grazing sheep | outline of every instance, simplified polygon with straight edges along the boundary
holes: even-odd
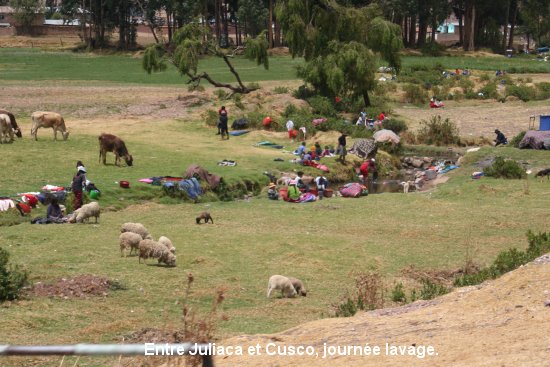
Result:
[[[174,254],[175,254],[176,250],[170,239],[164,236],[161,236],[158,241],[160,243],[166,246],[171,253]]]
[[[145,260],[149,258],[154,258],[158,259],[158,263],[163,263],[170,266],[175,266],[176,260],[176,256],[167,249],[165,245],[154,241],[149,239],[145,239],[140,241],[139,246],[139,260],[140,264],[143,257],[145,264]]]
[[[84,205],[80,208],[74,211],[69,218],[67,222],[74,223],[82,223],[85,219],[87,222],[90,217],[95,217],[95,223],[97,223],[100,216],[100,208],[98,202],[91,202]]]
[[[291,281],[287,277],[279,275],[274,275],[270,277],[268,282],[267,297],[269,298],[273,290],[281,290],[282,296],[290,298],[295,297],[297,293]]]
[[[130,222],[123,224],[120,230],[122,232],[120,233],[131,232],[138,234],[143,238],[141,239],[152,239],[152,237],[147,229],[140,223],[133,223]]]
[[[297,294],[298,294],[305,297],[306,295],[307,297],[307,291],[302,281],[296,278],[290,277],[288,277],[288,278],[292,284]]]
[[[139,251],[139,244],[142,239],[141,235],[131,232],[124,232],[119,236],[121,255],[122,257],[123,255],[124,250],[129,249],[130,249],[130,254],[129,252],[130,256],[134,250]]]

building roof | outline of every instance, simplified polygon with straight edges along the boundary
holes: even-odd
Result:
[[[0,6],[0,13],[7,14],[13,14],[15,12],[13,8],[9,6]]]

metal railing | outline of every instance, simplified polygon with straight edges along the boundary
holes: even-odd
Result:
[[[202,344],[188,343],[178,344],[160,343],[156,344],[150,343],[145,344],[86,344],[64,345],[34,345],[30,346],[8,345],[0,345],[0,356],[33,356],[72,355],[85,356],[113,355],[126,356],[130,355],[153,356],[162,356],[171,355],[175,356],[188,355],[196,355],[202,357],[202,367],[214,367],[213,358],[210,354],[210,344]]]

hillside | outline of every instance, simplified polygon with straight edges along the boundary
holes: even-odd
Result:
[[[550,354],[548,335],[550,331],[550,307],[544,306],[550,299],[550,254],[507,274],[498,279],[476,287],[460,288],[451,293],[432,301],[419,301],[406,306],[363,313],[351,318],[326,319],[307,323],[280,333],[268,335],[241,336],[228,339],[218,344],[226,346],[235,345],[246,346],[244,356],[216,357],[216,366],[309,366],[313,364],[325,366],[526,366],[539,366],[548,365]],[[277,346],[283,347],[293,345],[313,346],[319,354],[317,358],[308,356],[297,357],[283,356],[247,356],[247,347],[259,343],[264,352],[268,343],[275,343],[268,348],[277,353]],[[338,356],[323,359],[324,342],[332,346],[381,346],[380,356]],[[434,348],[436,356],[386,356],[386,343],[395,346],[416,346],[419,352],[421,346]]]

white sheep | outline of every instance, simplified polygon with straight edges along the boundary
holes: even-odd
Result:
[[[95,223],[97,223],[100,216],[100,208],[98,202],[91,202],[84,205],[78,209],[73,212],[69,217],[68,222],[73,223],[82,223],[85,219],[87,222],[90,217],[95,217]]]
[[[268,284],[267,295],[268,299],[269,298],[273,290],[281,290],[282,296],[290,298],[295,297],[297,293],[291,281],[287,277],[280,275],[274,275],[269,278]]]
[[[121,228],[120,231],[121,233],[130,232],[138,234],[143,238],[141,239],[152,239],[152,237],[147,229],[140,223],[134,223],[128,222],[130,223],[124,223]]]
[[[170,252],[166,247],[166,246],[158,242],[149,239],[145,239],[140,241],[139,246],[139,260],[140,264],[143,257],[145,264],[145,260],[149,258],[154,258],[158,259],[158,263],[163,263],[170,266],[175,266],[176,260],[175,255]]]
[[[302,296],[307,296],[307,291],[302,281],[296,278],[290,277],[288,277],[293,286],[296,291],[296,293]]]
[[[130,249],[130,254],[129,252],[130,256],[134,250],[137,252],[139,251],[139,244],[142,239],[142,237],[138,234],[131,232],[124,232],[119,236],[121,255],[122,257],[125,249]]]
[[[171,253],[174,254],[175,254],[176,250],[170,239],[164,236],[161,236],[158,241],[160,243],[166,246]]]

